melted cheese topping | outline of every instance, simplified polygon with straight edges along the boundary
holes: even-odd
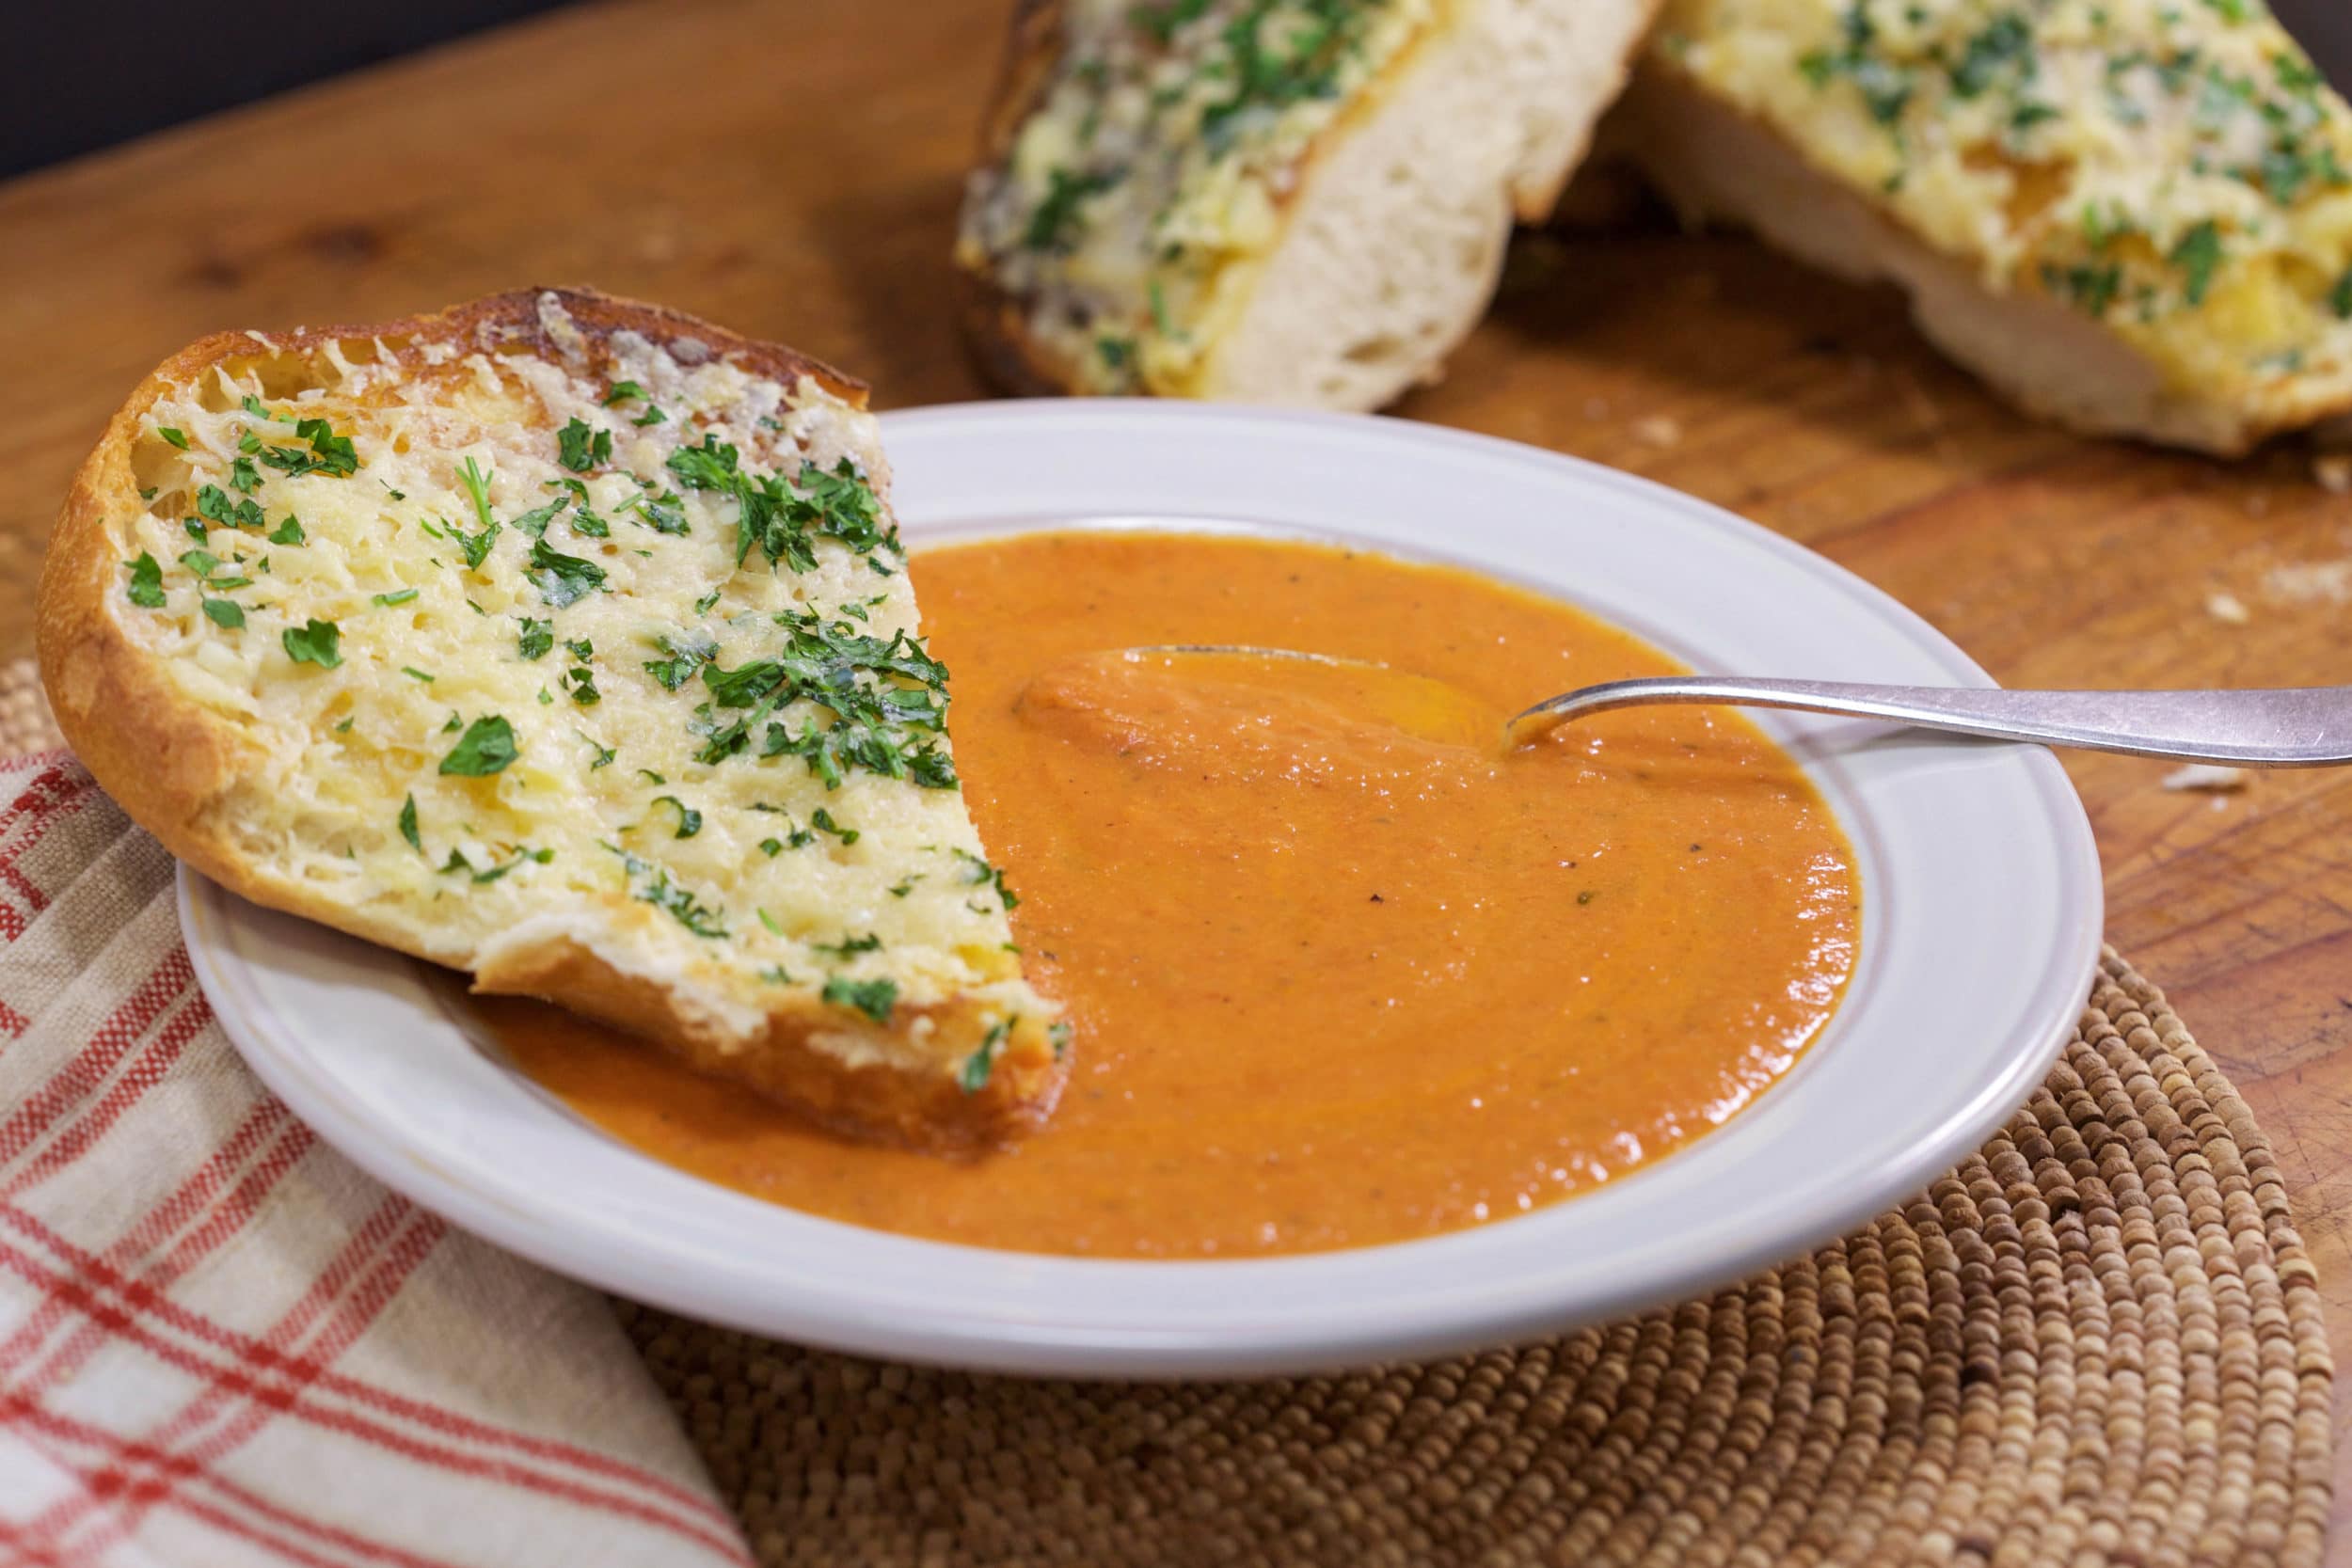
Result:
[[[1067,365],[1075,390],[1184,393],[1201,371],[1204,353],[1243,308],[1258,266],[1279,240],[1281,214],[1317,141],[1359,95],[1435,24],[1447,0],[1069,0],[1051,80],[1000,166],[977,172],[967,196],[958,260],[1028,306],[1028,333]]]
[[[684,978],[723,1028],[750,1036],[785,990],[821,996],[844,1025],[818,1042],[856,1062],[882,1048],[876,1027],[902,1005],[980,995],[985,1026],[1053,1011],[1019,982],[1002,894],[956,790],[945,736],[946,675],[924,653],[902,557],[874,485],[884,478],[873,420],[808,380],[782,386],[684,341],[616,335],[609,375],[592,379],[578,329],[549,295],[541,321],[562,361],[487,336],[470,348],[377,341],[329,346],[323,366],[274,356],[267,342],[154,404],[134,458],[150,509],[121,527],[126,572],[112,612],[188,698],[238,729],[254,758],[212,814],[248,856],[310,895],[409,929],[429,956],[466,964],[503,942],[572,936],[634,974]],[[748,538],[739,492],[697,485],[730,447],[736,471],[782,494],[779,560]]]
[[[1992,292],[2043,292],[2097,319],[2159,365],[2171,385],[2223,398],[2293,398],[2296,381],[2352,375],[2352,112],[2259,0],[1670,0],[1654,47],[1661,58],[1788,139],[1809,162],[1863,193],[1934,248],[1972,262]]]

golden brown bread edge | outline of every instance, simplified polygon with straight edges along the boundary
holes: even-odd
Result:
[[[1001,288],[992,276],[961,265],[954,269],[964,341],[986,379],[1000,390],[1021,398],[1066,395],[1073,379],[1069,366],[1039,345],[1027,331],[1024,300]],[[1003,52],[982,119],[976,167],[993,168],[1009,158],[1021,129],[1050,91],[1060,47],[1063,0],[1016,0]]]
[[[321,356],[329,343],[372,341],[472,342],[487,327],[560,361],[564,354],[541,325],[540,299],[554,295],[597,360],[611,359],[610,338],[628,330],[664,343],[685,336],[787,387],[805,376],[861,410],[868,394],[865,384],[792,349],[750,339],[685,313],[580,288],[534,286],[400,320],[265,334],[236,330],[215,333],[168,356],[129,395],[75,476],[53,530],[35,604],[37,654],[44,687],[68,744],[109,796],[181,861],[242,896],[418,957],[398,933],[280,879],[261,878],[204,818],[205,807],[231,783],[249,746],[232,725],[182,698],[155,659],[131,642],[106,607],[121,570],[105,534],[105,518],[145,511],[131,462],[142,418],[158,399],[230,358]],[[742,1083],[833,1131],[948,1153],[993,1148],[1043,1121],[1060,1086],[1057,1068],[1004,1056],[980,1090],[966,1092],[950,1076],[851,1067],[808,1042],[816,1032],[841,1033],[840,1010],[801,996],[779,998],[759,1038],[738,1046],[677,1009],[665,990],[570,942],[473,975],[476,991],[538,997],[651,1040],[696,1069]],[[977,1007],[955,1001],[930,1006],[902,1004],[894,1017],[905,1023],[968,1021]]]

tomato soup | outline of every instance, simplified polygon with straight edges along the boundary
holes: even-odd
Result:
[[[978,1245],[1102,1257],[1200,1258],[1312,1251],[1418,1237],[1512,1217],[1635,1171],[1722,1124],[1786,1074],[1831,1017],[1857,956],[1859,883],[1851,849],[1820,798],[1789,758],[1746,720],[1722,708],[1656,708],[1602,715],[1505,755],[1497,740],[1504,716],[1561,689],[1677,667],[1635,638],[1559,603],[1474,574],[1318,546],[1232,536],[1072,531],[924,550],[912,564],[933,649],[953,670],[951,733],[981,835],[1021,899],[1012,919],[1033,982],[1066,1005],[1076,1032],[1070,1083],[1049,1124],[1015,1147],[963,1162],[840,1141],[594,1025],[532,1004],[486,1003],[520,1067],[596,1125],[660,1160],[758,1197],[861,1225]],[[1104,657],[1106,651],[1171,643],[1250,643],[1374,661],[1394,674],[1296,661]]]

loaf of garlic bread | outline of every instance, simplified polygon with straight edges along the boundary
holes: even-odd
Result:
[[[1846,277],[1901,285],[1923,331],[1960,362],[2027,409],[2079,429],[2225,453],[2352,409],[2352,109],[2257,0],[1670,0],[1611,135],[1689,215],[1743,222],[1781,247]]]
[[[1018,390],[1156,394],[1365,409],[1436,375],[1446,355],[1475,323],[1492,296],[1512,219],[1547,212],[1600,112],[1616,95],[1657,0],[1024,0],[955,254],[971,288],[971,335],[998,380]]]
[[[471,974],[480,990],[536,995],[617,1024],[835,1127],[941,1148],[996,1142],[1045,1114],[1060,1080],[1057,1009],[1024,983],[1006,916],[1012,898],[964,811],[946,735],[947,673],[925,649],[865,389],[818,363],[664,310],[579,291],[515,293],[388,325],[215,335],[165,361],[129,399],[77,477],[54,536],[38,600],[40,666],[62,729],[104,788],[179,856],[243,895]]]

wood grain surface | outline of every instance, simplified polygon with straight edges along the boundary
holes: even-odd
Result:
[[[945,257],[1007,0],[717,0],[696,5],[614,4],[555,15],[0,186],[0,657],[29,652],[31,590],[49,522],[71,472],[122,394],[165,354],[214,328],[378,320],[520,284],[572,281],[659,300],[801,347],[873,382],[882,407],[982,396],[956,333]],[[2012,686],[2285,685],[2352,682],[2352,497],[2329,492],[2311,449],[2286,446],[2235,467],[2070,437],[2015,417],[1924,348],[1896,298],[1820,280],[1738,238],[1686,238],[1654,227],[1598,237],[1526,236],[1515,249],[1500,305],[1437,386],[1399,411],[1602,461],[1712,499],[1821,550],[1907,602]],[[2277,1146],[2326,1287],[2340,1362],[2352,1369],[2352,773],[2270,774],[2229,797],[2167,792],[2160,764],[2070,755],[2105,853],[2111,939],[2162,985],[2251,1101]],[[2213,613],[2217,594],[2244,608],[2242,622]],[[2333,1554],[2352,1563],[2352,1530],[2338,1530]]]

